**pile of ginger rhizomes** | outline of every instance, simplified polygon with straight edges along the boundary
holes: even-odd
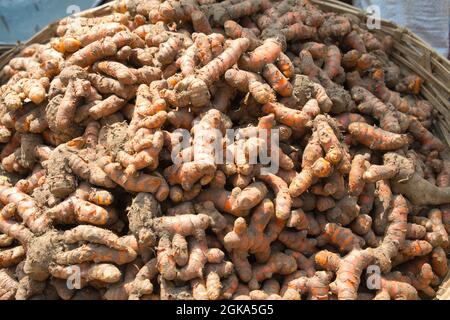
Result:
[[[239,299],[431,299],[447,273],[450,223],[450,162],[443,159],[446,146],[430,132],[434,113],[432,105],[418,97],[424,79],[414,75],[404,75],[390,57],[392,38],[377,39],[357,16],[323,12],[306,0],[227,0],[219,3],[214,0],[150,1],[124,0],[113,3],[114,13],[100,17],[70,17],[62,20],[50,43],[27,46],[2,71],[0,132],[2,169],[0,192],[0,295],[1,299]],[[273,162],[251,161],[250,155],[264,150]],[[277,170],[267,170],[275,162]]]

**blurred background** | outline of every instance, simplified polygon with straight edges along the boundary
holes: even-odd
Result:
[[[85,10],[107,1],[83,0],[0,0],[0,44],[13,44],[19,41],[24,41],[28,39],[37,32],[50,23],[61,18],[81,10]]]
[[[449,57],[450,37],[450,0],[432,0],[428,1],[418,0],[342,0],[342,1],[356,6],[366,10],[373,5],[378,7],[382,19],[392,21],[409,29],[433,47],[437,52],[446,57]]]

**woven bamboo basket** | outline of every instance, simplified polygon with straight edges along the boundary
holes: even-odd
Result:
[[[420,38],[409,30],[389,21],[381,20],[381,28],[373,31],[375,35],[381,39],[389,34],[395,40],[391,58],[401,69],[404,74],[414,73],[422,77],[425,81],[422,87],[420,95],[431,103],[436,111],[433,124],[433,132],[450,146],[450,61],[440,55]],[[13,47],[7,46],[0,46],[0,70],[23,48],[35,43],[45,43],[55,36],[57,27],[59,21],[54,21],[27,41]],[[368,17],[364,11],[360,9],[337,0],[309,0],[324,11],[351,14],[358,16],[362,21],[366,21]],[[98,7],[78,13],[74,16],[89,17],[97,17],[112,13],[111,2]],[[441,286],[436,299],[441,300],[450,300],[450,272]],[[450,153],[447,151],[444,157],[450,160]]]
[[[14,48],[14,45],[2,44],[0,44],[0,55],[7,51],[12,50],[10,49]]]

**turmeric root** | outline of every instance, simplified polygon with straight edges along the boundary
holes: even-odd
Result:
[[[411,118],[411,123],[408,130],[414,137],[416,139],[420,142],[422,151],[427,152],[433,150],[442,151],[445,147],[443,143],[423,126],[416,118]]]
[[[21,246],[17,246],[17,247],[0,251],[0,265],[3,269],[4,268],[10,267],[16,265],[21,261],[23,260],[25,256],[25,252],[23,247]]]
[[[303,130],[307,125],[320,111],[317,100],[310,100],[304,107],[301,111],[288,108],[283,105],[279,103],[268,103],[263,106],[263,112],[267,114],[274,113],[277,121],[295,130]]]
[[[120,162],[125,169],[125,175],[131,175],[135,174],[135,172],[144,168],[148,168],[150,170],[154,170],[158,167],[159,163],[159,154],[162,150],[164,141],[163,138],[163,134],[161,131],[157,131],[153,135],[150,146],[144,149],[133,155],[129,155],[128,153],[121,151],[118,153],[116,158],[118,162]]]
[[[341,59],[342,61],[341,53],[338,47],[333,45],[328,47],[327,52],[324,63],[324,71],[326,72],[330,79],[333,79],[339,75],[337,74],[343,73],[343,71],[341,65]]]
[[[364,145],[374,150],[381,150],[386,151],[399,149],[404,147],[409,144],[409,140],[407,136],[399,134],[393,133],[388,132],[378,128],[373,127],[365,123],[357,122],[349,125],[348,129],[350,134],[359,142]]]
[[[450,199],[450,191],[446,188],[440,188],[432,184],[418,175],[419,174],[415,174],[406,181],[394,181],[392,185],[393,190],[397,193],[402,194],[406,197],[415,205],[438,205],[442,204],[449,203]],[[415,192],[419,187],[423,192],[419,193]]]
[[[240,25],[236,22],[232,20],[229,20],[224,23],[224,28],[225,34],[229,37],[233,39],[242,38],[248,38],[250,41],[249,50],[253,50],[257,48],[261,44],[260,41],[257,36],[252,29],[246,28]]]
[[[57,265],[48,267],[50,272],[55,278],[65,279],[69,278],[73,273],[74,268],[80,268],[81,273],[80,274],[81,279],[85,281],[101,281],[107,283],[112,283],[116,282],[120,279],[121,273],[119,269],[113,265],[109,264],[93,264],[86,263],[78,265],[61,266]]]
[[[328,161],[321,157],[323,152],[320,143],[319,137],[316,130],[316,132],[314,132],[309,141],[307,146],[306,146],[303,154],[302,169],[301,173],[296,176],[291,183],[289,187],[289,191],[293,197],[297,197],[303,193],[311,186],[313,182],[315,177],[325,177],[331,174],[331,165]]]
[[[423,79],[420,77],[416,75],[411,75],[402,79],[400,83],[396,85],[395,89],[397,92],[406,93],[410,93],[416,95],[420,94],[421,87],[423,83]]]
[[[46,96],[46,92],[49,85],[48,78],[32,79],[25,78],[19,80],[14,86],[2,94],[3,98],[5,104],[9,110],[14,110],[18,109],[23,106],[23,102],[27,97],[34,103],[39,104],[43,102]]]
[[[111,78],[107,78],[97,74],[88,74],[88,78],[92,85],[97,89],[99,93],[104,94],[113,94],[123,99],[127,100],[135,96],[137,90],[137,86],[133,85],[125,85],[116,80]]]
[[[111,178],[107,176],[106,172],[99,167],[96,163],[90,161],[88,162],[85,161],[80,157],[76,154],[69,154],[68,157],[68,165],[71,169],[75,175],[85,180],[94,185],[100,186],[108,188],[114,187],[116,184]]]
[[[2,269],[0,272],[0,288],[1,286],[0,295],[0,299],[3,300],[11,300],[16,294],[16,292],[18,288],[18,283],[11,273],[6,269]]]
[[[357,292],[361,279],[361,275],[364,269],[369,265],[370,265],[373,259],[370,253],[366,250],[353,250],[343,258],[341,258],[336,254],[325,250],[318,252],[315,256],[316,264],[328,271],[336,271],[336,280],[330,284],[330,289],[337,294],[339,300],[355,300],[357,297]]]
[[[258,178],[263,181],[269,184],[273,188],[275,195],[276,193],[276,198],[274,202],[275,206],[275,216],[279,219],[283,220],[287,220],[291,213],[291,197],[289,193],[288,185],[282,179],[275,175],[271,174],[266,174],[262,175],[259,175]]]
[[[336,224],[332,223],[328,223],[325,227],[322,234],[317,238],[318,244],[319,246],[323,246],[327,243],[338,247],[339,251],[345,253],[349,252],[355,249],[360,249],[365,245],[365,241],[360,237],[354,234],[350,229],[342,227]]]
[[[263,69],[262,75],[266,80],[271,87],[279,94],[284,97],[288,97],[292,95],[293,91],[293,87],[288,80],[277,67],[273,64],[266,64]]]
[[[380,246],[375,249],[373,253],[375,259],[383,271],[385,272],[390,270],[393,258],[398,255],[398,250],[402,247],[406,237],[407,225],[407,217],[409,210],[405,199],[400,195],[394,197],[391,211],[390,211],[388,219],[390,223],[386,229],[383,240]]]
[[[330,127],[329,121],[326,117],[319,115],[314,120],[314,128],[317,132],[318,137],[321,145],[324,150],[325,154],[325,159],[332,164],[337,165],[342,161],[344,155],[337,136],[335,132],[331,126]]]
[[[118,80],[122,83],[126,85],[132,85],[138,83],[149,83],[160,78],[161,76],[161,70],[155,67],[145,66],[139,69],[135,69],[129,68],[121,63],[109,61],[102,61],[94,64],[94,70],[99,70],[104,73]]]
[[[136,177],[126,175],[119,163],[109,163],[104,168],[105,173],[116,183],[121,186],[125,189],[134,192],[148,192],[153,193],[157,192],[162,182],[162,178],[153,176],[145,174],[141,174]]]
[[[320,109],[322,113],[327,113],[331,111],[333,104],[325,88],[318,83],[312,81],[306,76],[297,74],[294,78],[293,87],[294,85],[293,95],[299,99],[299,104],[305,104],[308,100],[312,99],[316,99],[319,105]]]
[[[363,113],[371,115],[380,121],[380,127],[385,130],[390,132],[397,133],[401,133],[402,129],[399,118],[400,116],[395,108],[390,108],[385,104],[378,99],[367,90],[363,88],[359,87],[352,87],[352,96],[356,101],[361,103],[357,108]]]
[[[224,116],[221,112],[212,109],[205,114],[194,128],[194,142],[195,154],[194,161],[178,164],[165,169],[165,175],[170,185],[181,184],[184,190],[190,190],[195,183],[199,182],[203,185],[208,184],[210,180],[202,181],[206,178],[212,178],[216,169],[214,154],[214,143],[220,143],[222,137],[220,133],[226,125]]]
[[[290,249],[305,254],[309,254],[313,253],[316,249],[317,241],[316,239],[310,239],[306,238],[308,231],[305,230],[297,232],[282,231],[279,236],[279,241],[285,245]]]
[[[99,119],[107,116],[113,114],[118,111],[124,106],[125,102],[125,100],[121,99],[114,95],[111,95],[111,96],[99,103],[93,106],[89,109],[89,114],[94,120],[98,120]]]
[[[374,298],[374,300],[418,300],[418,294],[416,290],[413,286],[409,284],[404,282],[386,279],[385,277],[381,277],[380,283],[381,287]]]
[[[248,54],[243,55],[239,60],[239,67],[244,70],[255,72],[260,72],[265,65],[275,62],[275,61],[281,52],[281,46],[273,39],[269,38],[260,46],[253,51]]]
[[[442,212],[437,209],[433,209],[428,213],[428,217],[431,224],[431,232],[427,233],[425,239],[434,247],[438,247],[447,248],[449,240],[447,232],[442,222]]]
[[[116,212],[112,208],[108,210],[101,207],[74,195],[47,211],[47,214],[55,224],[71,224],[76,222],[83,223],[88,223],[96,225],[104,225],[111,224],[117,220]]]
[[[6,205],[12,202],[17,208],[17,214],[22,218],[24,223],[33,231],[38,233],[42,233],[46,231],[50,226],[50,222],[47,216],[40,211],[35,202],[31,197],[22,192],[15,188],[10,188],[2,186],[0,189],[0,201]]]
[[[116,250],[105,246],[94,244],[88,244],[80,246],[76,249],[71,250],[66,252],[60,253],[55,256],[55,262],[61,265],[67,265],[78,264],[91,261],[96,262],[109,262],[114,263],[120,265],[128,263],[132,261],[136,258],[136,253],[134,250],[130,249],[126,251],[124,250]]]
[[[322,39],[330,37],[343,37],[350,33],[351,29],[350,21],[346,17],[342,16],[334,15],[330,15],[324,22],[318,30],[319,35]]]
[[[275,252],[269,259],[265,264],[261,264],[254,266],[253,271],[252,278],[249,283],[249,287],[253,289],[258,289],[260,285],[259,283],[266,279],[270,278],[275,272],[282,275],[289,274],[296,270],[297,266],[295,259],[292,257],[280,252]]]
[[[250,92],[257,102],[263,104],[267,103],[271,101],[275,100],[275,93],[267,85],[263,83],[261,78],[256,74],[247,71],[230,69],[225,74],[225,78],[228,84],[233,87],[243,92]]]
[[[254,211],[248,227],[244,219],[240,218],[236,219],[233,230],[226,235],[224,239],[224,244],[228,251],[231,251],[231,257],[237,272],[240,279],[246,282],[250,281],[252,272],[251,266],[247,259],[248,254],[254,254],[258,262],[265,262],[270,256],[270,244],[275,240],[283,225],[284,224],[272,219],[274,212],[274,208],[273,203],[269,200],[264,200]],[[268,233],[269,229],[273,232]]]
[[[112,38],[108,37],[103,40],[99,40],[94,42],[80,50],[75,53],[69,60],[69,64],[77,65],[81,67],[91,66],[95,61],[114,55],[117,51],[117,46]]]
[[[141,298],[142,296],[149,295],[153,292],[153,285],[150,281],[157,275],[156,263],[156,259],[152,259],[144,265],[141,263],[134,263],[127,265],[127,269],[126,269],[123,282],[111,286],[105,293],[105,298],[108,300],[136,300]]]
[[[431,264],[433,271],[436,275],[440,277],[444,277],[447,274],[448,270],[448,263],[445,252],[443,251],[445,250],[440,247],[436,247],[438,248],[434,248],[431,257]]]
[[[349,194],[353,196],[360,196],[363,191],[365,184],[363,178],[368,166],[367,160],[367,156],[363,154],[356,154],[353,159],[351,165],[351,170],[349,174]]]
[[[329,300],[329,284],[331,281],[331,273],[322,271],[319,271],[314,274],[315,275],[310,277],[304,276],[304,275],[289,282],[288,287],[283,296],[284,299],[295,300],[301,300],[301,297],[307,293],[308,293],[308,300]]]
[[[420,257],[429,254],[432,250],[432,246],[427,241],[423,240],[406,240],[404,245],[402,249],[396,257],[392,260],[392,266],[396,266],[408,261],[412,260],[416,257]]]
[[[221,189],[213,189],[206,192],[201,192],[198,197],[198,201],[211,201],[220,210],[239,217],[248,215],[250,210],[258,205],[265,197],[268,191],[264,183],[260,182],[255,182],[244,189],[236,188],[231,192]]]
[[[240,56],[247,48],[249,44],[249,39],[240,38],[233,41],[228,48],[224,50],[221,54],[207,64],[198,71],[196,77],[188,77],[184,79],[175,86],[174,91],[167,91],[165,94],[168,100],[175,106],[182,106],[187,104],[181,101],[183,99],[187,99],[186,101],[196,108],[202,107],[206,105],[210,98],[210,94],[208,88],[216,81],[235,63],[236,63]],[[183,96],[187,92],[183,93],[186,89],[190,96]]]

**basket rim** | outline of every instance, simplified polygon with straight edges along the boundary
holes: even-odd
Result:
[[[401,35],[405,34],[414,38],[418,41],[423,48],[429,51],[434,55],[448,62],[450,62],[448,58],[439,53],[423,39],[409,29],[389,20],[381,19],[381,25],[385,27],[392,27],[398,29]],[[367,18],[368,16],[364,10],[355,6],[336,0],[308,0],[313,3],[319,5],[323,8],[328,7],[331,9],[337,9],[342,8],[348,11],[353,11],[354,14],[361,18]],[[7,47],[13,47],[9,50],[13,51],[20,47],[26,46],[33,43],[36,38],[53,26],[58,24],[61,20],[70,16],[65,17],[54,21],[42,29],[26,41],[20,41],[17,43],[10,43],[0,44],[0,49],[2,46]],[[112,10],[112,4],[116,1],[111,1],[100,6],[79,12],[72,15],[74,17],[80,17],[92,14],[101,13],[107,14],[108,12]],[[2,60],[3,54],[0,57],[0,61]]]

